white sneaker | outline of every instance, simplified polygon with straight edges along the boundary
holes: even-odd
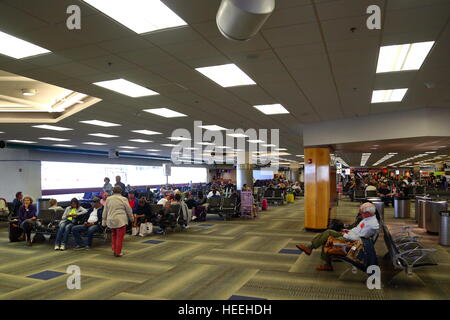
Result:
[[[61,244],[61,247],[60,245],[59,250],[64,251],[65,249],[65,244]]]
[[[145,236],[141,233],[140,232],[138,236],[143,237]]]
[[[55,245],[54,250],[60,250],[60,246],[59,245]]]

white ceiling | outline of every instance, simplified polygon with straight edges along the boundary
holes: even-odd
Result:
[[[425,107],[449,107],[450,93],[448,52],[450,48],[450,0],[278,0],[276,10],[255,38],[246,42],[233,42],[224,38],[217,29],[214,19],[221,0],[162,0],[186,22],[189,26],[142,35],[138,35],[79,0],[0,0],[0,30],[11,34],[52,51],[51,54],[17,60],[0,55],[0,69],[100,98],[104,101],[57,123],[76,130],[62,133],[31,128],[30,124],[0,124],[0,139],[34,140],[38,135],[61,137],[71,139],[70,143],[86,149],[106,150],[123,145],[138,146],[137,153],[145,153],[144,149],[160,149],[167,155],[170,149],[159,144],[171,142],[167,138],[175,128],[192,129],[194,120],[202,120],[204,124],[215,124],[228,128],[280,128],[280,146],[288,149],[292,155],[303,154],[302,137],[302,124],[306,122],[328,120]],[[375,74],[379,46],[424,41],[435,40],[435,46],[420,70],[380,75]],[[194,68],[227,63],[235,63],[256,82],[256,86],[222,88],[200,74]],[[121,77],[160,92],[159,96],[131,98],[94,86],[93,82]],[[371,105],[370,101],[372,90],[409,87],[403,102]],[[66,28],[66,7],[76,3],[82,8],[82,30],[71,31]],[[366,25],[366,8],[375,3],[382,8],[383,25],[381,30],[367,30]],[[291,114],[267,116],[254,109],[251,105],[281,103],[289,110]],[[166,119],[146,113],[142,109],[166,107],[190,115],[186,118]],[[106,128],[90,126],[78,122],[92,119],[121,123],[122,127]],[[137,129],[145,129],[163,132],[163,135],[147,137],[129,131]],[[121,138],[111,139],[90,137],[86,134],[98,132],[116,134]],[[81,145],[86,141],[108,142],[108,146],[98,147]],[[144,145],[127,141],[134,138],[150,139],[155,142]],[[39,141],[40,146],[53,144]],[[425,83],[432,84],[432,88],[426,88]]]

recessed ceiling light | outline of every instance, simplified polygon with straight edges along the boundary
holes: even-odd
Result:
[[[238,133],[233,133],[231,134],[227,134],[227,136],[230,136],[236,138],[245,138],[249,136],[244,134]]]
[[[92,133],[94,134],[89,134],[87,135],[100,137],[107,138],[115,138],[120,136],[107,134],[99,133]]]
[[[217,125],[203,125],[198,127],[201,128],[212,131],[216,131],[227,130],[227,129]]]
[[[216,146],[217,149],[230,149],[230,147],[226,146]]]
[[[183,137],[169,137],[167,138],[173,141],[188,141],[192,140],[191,138]]]
[[[304,155],[296,155],[296,157],[304,157]]]
[[[420,68],[431,49],[434,44],[434,41],[429,41],[427,42],[423,42],[408,44],[384,46],[380,48],[376,73],[410,70],[418,70]]]
[[[276,151],[286,151],[289,149],[285,148],[275,148]]]
[[[146,149],[146,151],[153,152],[159,152],[162,150],[156,149]]]
[[[6,33],[0,31],[0,42],[1,44],[0,49],[0,53],[16,59],[20,59],[51,52],[48,50],[43,48],[21,39],[15,37]]]
[[[208,142],[198,142],[195,144],[202,145],[207,145],[205,146],[212,145],[216,145],[214,143]]]
[[[113,1],[97,0],[82,0],[84,1],[123,25],[128,28],[139,34],[146,33],[158,30],[170,28],[187,25],[188,24],[161,1],[157,0],[146,1],[132,0],[117,0]]]
[[[153,141],[142,139],[131,139],[128,141],[132,142],[143,143],[149,143],[153,142]]]
[[[274,144],[262,144],[263,147],[276,147],[276,145]]]
[[[254,140],[250,139],[252,140],[246,140],[250,143],[263,143],[266,141],[260,140],[256,140],[252,139]]]
[[[370,157],[371,153],[362,153],[361,162],[360,161],[360,166],[365,166],[365,164],[366,164],[369,157]]]
[[[160,156],[160,154],[154,153],[148,153],[148,155],[155,156]]]
[[[58,138],[48,137],[40,137],[42,138],[37,138],[41,140],[57,141],[61,142],[65,141],[69,141],[69,139]]]
[[[238,67],[234,64],[226,64],[224,65],[212,66],[208,67],[196,68],[196,70],[223,87],[229,87],[247,85],[255,85],[256,83],[246,74]]]
[[[59,144],[58,144],[53,144],[53,146],[57,147],[72,148],[76,147],[76,145]]]
[[[134,98],[146,96],[156,95],[160,94],[156,92],[142,86],[136,84],[127,80],[120,78],[122,79],[118,79],[98,82],[92,83],[95,85],[126,95]]]
[[[117,148],[130,149],[138,149],[138,147],[130,146],[120,146]]]
[[[427,154],[432,154],[436,153],[436,151],[433,151],[429,152],[424,152]]]
[[[183,149],[187,150],[200,150],[200,148],[188,147]]]
[[[132,130],[131,132],[147,135],[153,135],[162,134],[162,133],[149,130]]]
[[[7,140],[9,142],[18,143],[29,144],[33,144],[37,142],[22,140]]]
[[[408,89],[407,88],[403,88],[401,89],[377,90],[374,90],[372,95],[372,99],[371,103],[376,103],[395,102],[401,102]]]
[[[258,109],[258,110],[267,115],[282,114],[289,114],[289,111],[284,108],[281,104],[271,104],[269,105],[255,105],[254,108]]]
[[[57,131],[67,131],[72,130],[74,129],[62,127],[49,125],[36,125],[31,127],[42,129],[52,130]]]
[[[155,109],[148,109],[142,110],[149,113],[150,113],[167,118],[186,117],[188,116],[182,113],[178,112],[177,112],[167,108],[157,108]]]
[[[89,120],[85,121],[80,121],[80,123],[88,124],[93,125],[104,127],[108,127],[121,126],[120,124],[116,124],[114,123],[97,120]]]
[[[119,153],[134,153],[134,151],[126,150],[119,150]]]
[[[35,90],[37,89],[22,89],[21,92],[22,90],[22,95],[27,96],[35,96],[37,91]]]
[[[83,144],[90,145],[97,145],[95,146],[108,145],[105,143],[91,142],[83,142]]]
[[[174,144],[160,144],[163,146],[170,147],[175,147],[179,145]]]

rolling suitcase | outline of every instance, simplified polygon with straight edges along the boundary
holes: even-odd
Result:
[[[23,231],[19,226],[19,222],[17,221],[13,221],[9,223],[9,238],[10,242],[16,242],[21,241],[20,237],[21,238]]]
[[[262,203],[261,206],[263,211],[266,211],[268,208],[268,203],[267,199],[262,199]]]

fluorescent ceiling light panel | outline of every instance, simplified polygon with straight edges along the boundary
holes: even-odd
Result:
[[[130,149],[138,149],[138,147],[130,146],[120,146],[117,148]]]
[[[9,142],[18,143],[29,144],[33,144],[37,142],[22,140],[7,140]]]
[[[53,146],[57,147],[72,148],[76,147],[76,145],[59,144],[58,144],[53,144]]]
[[[118,79],[98,82],[93,83],[93,84],[121,94],[129,96],[134,98],[155,95],[160,94],[156,92],[142,86],[136,84],[127,80],[120,78],[122,79]]]
[[[169,137],[167,138],[173,141],[190,141],[191,139],[192,138],[182,137]]]
[[[183,117],[187,117],[188,116],[184,114],[167,108],[158,108],[154,109],[147,109],[143,110],[143,111],[157,115],[162,117],[169,118]]]
[[[200,127],[200,128],[212,131],[216,131],[227,130],[227,129],[217,125],[203,125],[198,127]]]
[[[119,152],[124,153],[132,153],[135,151],[125,150],[119,150]]]
[[[284,114],[289,114],[289,111],[284,108],[281,104],[271,104],[269,105],[255,105],[254,108],[258,109],[258,110],[267,115]]]
[[[159,152],[162,150],[156,149],[146,149],[146,151],[153,152]]]
[[[98,146],[107,145],[106,143],[90,142],[83,142],[83,144],[89,145],[93,145]]]
[[[255,85],[256,83],[246,74],[238,67],[234,64],[227,64],[223,65],[213,66],[208,67],[196,68],[196,70],[202,74],[223,87],[229,87],[247,85]]]
[[[432,154],[436,153],[436,151],[433,151],[429,152],[424,152],[427,154]]]
[[[263,143],[266,141],[260,140],[246,140],[250,143]]]
[[[99,133],[92,133],[94,134],[89,134],[87,135],[93,136],[107,138],[115,138],[120,136],[107,134]]]
[[[228,136],[236,138],[244,138],[248,137],[247,135],[239,133],[233,133],[231,134],[227,134],[227,136]]]
[[[59,138],[47,137],[42,137],[38,139],[42,140],[57,141],[59,142],[68,141],[70,140],[68,139]]]
[[[160,144],[163,146],[170,147],[175,147],[179,145],[174,144]]]
[[[360,161],[360,166],[365,166],[367,161],[371,154],[372,153],[362,153],[361,162]]]
[[[275,148],[276,151],[286,151],[289,149],[285,148]]]
[[[197,142],[196,144],[200,145],[204,145],[208,146],[209,144],[209,146],[216,145],[214,143],[208,142]]]
[[[401,88],[403,89],[398,89],[378,90],[374,90],[373,92],[372,99],[371,103],[377,103],[396,102],[401,102],[408,89],[406,88]]]
[[[152,135],[163,134],[161,133],[149,130],[132,130],[131,132],[147,135]]]
[[[142,139],[131,139],[128,141],[132,142],[143,143],[149,143],[153,142],[153,141]]]
[[[188,24],[161,1],[157,0],[84,0],[84,1],[118,22],[130,29],[139,34],[146,33],[158,30],[182,26],[187,25]]]
[[[262,144],[263,147],[276,147],[276,145],[274,144]]]
[[[216,146],[217,149],[230,149],[230,147],[226,146]]]
[[[80,123],[88,124],[93,125],[104,127],[108,127],[121,126],[120,124],[117,124],[104,121],[96,120],[89,120],[85,121],[80,121]]]
[[[0,53],[7,56],[17,59],[20,59],[51,52],[48,50],[43,48],[21,39],[15,37],[6,33],[0,31]]]
[[[411,70],[419,70],[434,44],[434,41],[429,41],[427,42],[423,42],[408,44],[385,46],[381,47],[379,53],[377,69],[377,73]]]
[[[74,129],[62,127],[49,125],[36,125],[31,127],[42,129],[58,131],[67,131],[72,130]]]

